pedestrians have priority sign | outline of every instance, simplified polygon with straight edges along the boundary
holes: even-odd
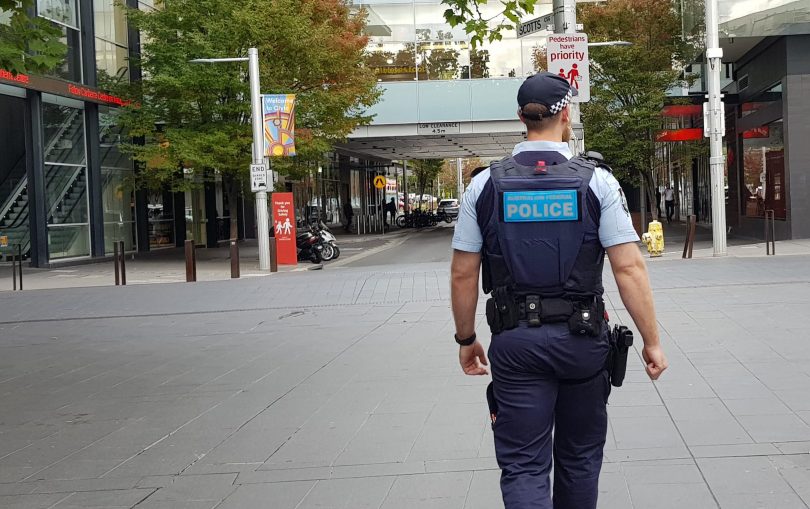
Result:
[[[267,191],[267,170],[265,164],[251,164],[251,188],[253,192]]]
[[[589,63],[588,48],[588,34],[575,33],[573,34],[555,34],[547,36],[547,65],[548,71],[562,76],[578,91],[578,95],[573,98],[573,102],[588,102],[590,98]]]
[[[374,179],[374,184],[377,189],[383,189],[385,188],[387,183],[387,179],[383,176],[381,175],[377,175]]]

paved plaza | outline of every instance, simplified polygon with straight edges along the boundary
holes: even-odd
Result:
[[[300,509],[328,508],[491,509],[502,507],[484,393],[488,378],[465,377],[458,366],[449,306],[449,237],[451,228],[400,238],[397,250],[382,251],[317,271],[281,273],[268,277],[170,284],[0,292],[0,508],[149,508],[216,509],[245,508]],[[753,249],[725,259],[702,257],[684,262],[671,256],[650,263],[659,321],[671,367],[657,383],[646,379],[637,351],[632,357],[625,386],[610,395],[610,427],[600,488],[600,509],[809,508],[810,497],[810,255],[765,257]],[[611,277],[606,277],[608,308],[615,322],[629,322]],[[479,314],[478,334],[487,337],[485,319]]]

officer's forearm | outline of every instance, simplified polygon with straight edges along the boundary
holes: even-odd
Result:
[[[621,255],[615,251],[611,254],[609,249],[611,265],[621,298],[641,335],[646,346],[659,346],[659,336],[652,293],[645,262],[635,243],[622,246]]]
[[[467,253],[456,251],[453,256],[453,260],[451,268],[451,299],[453,315],[456,327],[456,333],[461,338],[471,337],[475,329],[475,315],[478,299],[480,255],[476,253]]]

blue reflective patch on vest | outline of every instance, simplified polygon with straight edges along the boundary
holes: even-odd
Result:
[[[562,190],[525,191],[512,191],[503,193],[503,217],[505,222],[542,222],[575,221],[579,220],[579,204],[577,190],[564,189]]]

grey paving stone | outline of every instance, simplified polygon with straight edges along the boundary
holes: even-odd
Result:
[[[725,399],[724,402],[729,411],[736,416],[763,415],[768,415],[787,414],[792,413],[791,409],[781,402],[776,396],[766,398],[729,399]]]
[[[685,507],[692,509],[716,509],[718,505],[705,483],[699,483],[687,483],[677,484],[673,483],[661,484],[640,484],[634,483],[630,484],[630,494],[633,507],[643,508],[670,509],[681,509]]]
[[[240,509],[256,507],[271,507],[275,509],[295,509],[311,491],[315,485],[316,481],[259,484],[249,484],[241,485],[216,508],[221,509]]]
[[[373,477],[371,478],[339,479],[318,481],[312,489],[304,498],[297,507],[297,509],[378,509],[385,499],[395,481],[395,477]]]
[[[779,449],[770,443],[742,443],[744,444],[720,445],[704,445],[690,446],[690,450],[695,458],[736,457],[765,456],[779,454]]]
[[[112,508],[129,508],[133,507],[151,495],[155,491],[152,489],[134,489],[130,490],[95,491],[76,492],[54,505],[52,509],[61,509]]]
[[[428,509],[463,509],[472,478],[472,472],[461,472],[459,473],[445,473],[404,476],[397,477],[381,509],[411,508],[416,507]]]
[[[810,440],[810,426],[805,422],[795,415],[791,414],[766,415],[768,416],[758,415],[740,416],[739,419],[741,423],[752,437],[758,442],[775,442],[798,441],[806,441]]]
[[[719,398],[700,398],[698,399],[675,399],[667,401],[667,405],[677,428],[689,446],[704,445],[717,445],[747,443],[752,443],[752,438],[731,414]]]
[[[748,457],[744,458],[731,458],[697,459],[698,463],[712,492],[719,502],[721,508],[739,508],[743,509],[773,507],[796,509],[805,507],[804,503],[780,474],[775,465],[766,457]]]
[[[464,507],[464,509],[502,509],[504,507],[499,487],[500,477],[500,470],[474,471]]]
[[[806,504],[810,505],[810,454],[803,454],[799,455],[771,456],[771,460],[778,470],[783,479],[789,484],[796,493]]]
[[[0,496],[0,506],[4,509],[47,509],[66,499],[72,495],[71,493],[62,493],[58,494],[38,494],[20,495]]]

